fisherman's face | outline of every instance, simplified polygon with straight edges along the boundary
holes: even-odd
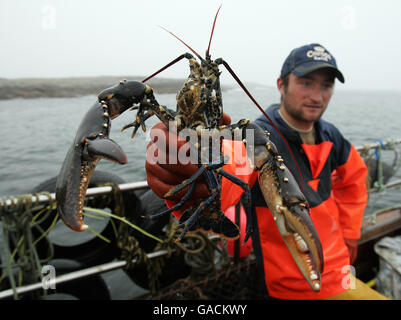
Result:
[[[300,129],[310,129],[314,122],[320,119],[327,107],[334,90],[334,77],[330,69],[321,69],[310,73],[302,77],[298,77],[292,73],[289,74],[288,86],[286,88],[281,78],[277,79],[277,86],[282,96],[281,107],[281,112],[283,115],[291,124]]]

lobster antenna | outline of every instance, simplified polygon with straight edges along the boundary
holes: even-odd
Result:
[[[272,120],[266,113],[247,89],[240,79],[238,77],[231,68],[226,61],[222,60],[221,64],[222,63],[240,86],[251,100],[258,108],[271,124],[283,140],[297,168],[298,172],[300,176],[301,187],[301,191],[304,191],[304,182],[302,173],[298,163],[289,145],[287,140]]]
[[[177,36],[173,33],[165,28],[161,26],[158,26],[161,28],[172,35],[173,36],[177,39],[182,43],[201,60],[203,60],[201,56],[194,50],[182,40]]]
[[[206,53],[206,58],[209,58],[210,56],[209,52],[210,48],[213,35],[214,31],[217,18],[219,12],[221,8],[222,4],[221,4],[217,11],[216,15],[215,16],[213,24],[210,38],[208,47]]]

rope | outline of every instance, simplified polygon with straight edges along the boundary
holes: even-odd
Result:
[[[13,296],[15,300],[19,299],[15,288],[24,284],[30,284],[41,280],[41,265],[43,261],[39,256],[36,247],[37,243],[43,239],[51,229],[45,231],[41,228],[40,224],[47,219],[51,212],[55,209],[55,205],[49,193],[44,192],[39,194],[30,194],[13,197],[9,199],[1,198],[0,213],[3,241],[3,255],[6,261],[1,265],[3,271],[0,277],[0,283],[7,277],[10,285],[14,293]],[[39,195],[46,195],[49,199],[49,205],[44,206],[39,204]],[[52,258],[53,252],[53,246],[48,241],[49,255],[45,260],[47,261]],[[31,229],[37,230],[40,235],[36,240]]]
[[[127,220],[123,197],[118,185],[114,183],[108,183],[104,185],[111,186],[114,203],[113,210],[114,214],[110,214],[102,213],[120,221],[118,229],[117,245],[121,252],[120,256],[126,263],[125,269],[130,269],[138,265],[145,264],[147,269],[149,285],[150,290],[155,293],[160,287],[159,278],[162,273],[163,267],[165,264],[165,259],[169,259],[174,252],[178,255],[183,251],[190,254],[196,254],[202,251],[206,245],[204,240],[201,236],[194,234],[189,234],[184,238],[183,243],[174,241],[177,237],[176,225],[171,217],[165,232],[165,238],[161,239],[143,229],[131,222]],[[146,253],[141,247],[140,243],[132,232],[132,228],[140,232],[146,236],[158,242],[153,251],[166,250],[168,251],[167,257],[160,257],[149,260],[146,255]],[[102,210],[92,209],[85,207],[85,211],[90,211],[100,213]],[[198,246],[194,245],[195,241],[200,244]],[[136,259],[136,264],[132,263],[133,259]],[[190,240],[190,244],[186,243]]]

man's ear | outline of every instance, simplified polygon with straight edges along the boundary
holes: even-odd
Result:
[[[285,92],[284,91],[284,83],[282,78],[280,76],[277,80],[277,87],[281,95],[282,96],[283,96]]]

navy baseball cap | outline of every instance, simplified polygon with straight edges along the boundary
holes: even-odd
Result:
[[[344,83],[344,77],[338,68],[336,62],[335,58],[331,55],[329,51],[321,45],[317,43],[306,45],[292,50],[288,57],[286,59],[282,67],[280,77],[282,78],[292,72],[294,74],[299,77],[301,77],[309,73],[322,68],[330,68],[334,70],[335,77],[341,82]]]

